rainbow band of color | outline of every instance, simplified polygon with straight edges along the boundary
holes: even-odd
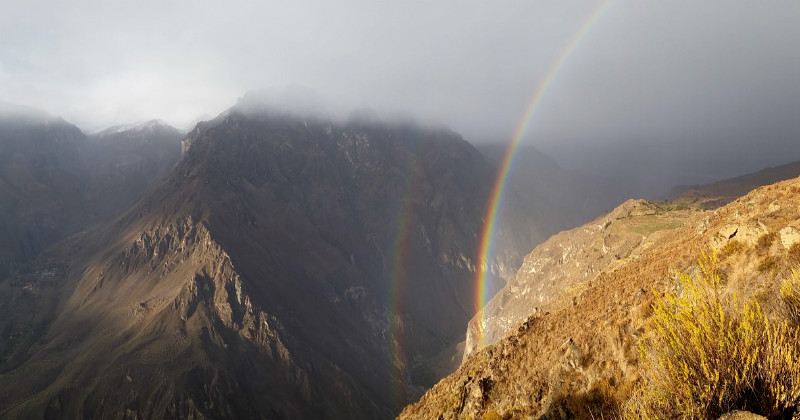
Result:
[[[403,333],[399,330],[402,319],[401,308],[404,302],[408,262],[410,250],[411,234],[414,228],[414,213],[413,208],[415,197],[415,187],[419,185],[424,173],[418,158],[414,156],[407,171],[406,179],[403,191],[403,200],[397,216],[397,228],[393,248],[387,312],[387,320],[388,334],[387,339],[389,362],[388,371],[391,378],[390,385],[391,406],[399,411],[406,402],[403,366],[408,362],[403,346]]]
[[[480,348],[486,345],[484,328],[483,309],[489,298],[488,294],[490,262],[494,249],[493,239],[498,217],[506,188],[506,183],[520,143],[524,137],[533,118],[545,94],[568,59],[580,42],[610,6],[613,2],[609,0],[603,2],[588,18],[550,67],[545,77],[538,87],[513,135],[512,139],[506,151],[490,194],[480,244],[478,257],[475,300],[475,309],[478,320],[478,329]]]

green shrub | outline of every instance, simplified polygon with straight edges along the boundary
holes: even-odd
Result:
[[[641,341],[640,349],[645,371],[643,377],[651,379],[629,401],[624,413],[625,419],[650,419],[669,418],[692,419],[716,419],[723,413],[736,409],[746,409],[773,418],[788,418],[797,410],[800,400],[800,329],[786,322],[770,322],[756,301],[739,304],[735,295],[725,295],[720,286],[716,255],[704,255],[700,262],[701,273],[696,279],[679,272],[682,288],[682,294],[668,293],[656,296],[649,328],[650,339]]]

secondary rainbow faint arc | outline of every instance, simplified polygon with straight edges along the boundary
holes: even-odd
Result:
[[[407,362],[405,351],[403,347],[402,333],[399,329],[398,322],[402,322],[401,307],[403,303],[407,278],[407,269],[409,257],[411,236],[415,219],[414,203],[423,172],[421,159],[414,155],[409,166],[403,190],[403,199],[397,215],[397,226],[392,255],[393,264],[391,268],[389,287],[387,321],[389,334],[388,339],[389,373],[391,377],[390,394],[392,406],[399,409],[404,402],[404,391],[402,365]]]
[[[519,145],[527,130],[545,94],[570,56],[586,35],[613,3],[609,0],[601,3],[597,9],[591,14],[554,61],[540,84],[522,117],[513,135],[512,140],[507,149],[501,164],[490,195],[480,242],[476,272],[476,279],[475,308],[478,319],[478,331],[481,347],[486,346],[482,310],[488,299],[488,277],[490,261],[493,249],[493,239],[498,215],[503,199],[507,179]]]

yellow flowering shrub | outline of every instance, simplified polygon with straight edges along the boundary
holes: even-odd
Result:
[[[716,419],[723,413],[736,409],[746,409],[766,416],[771,419],[790,418],[800,403],[800,331],[795,323],[771,322],[755,300],[741,304],[735,295],[723,293],[718,272],[716,254],[704,255],[700,261],[701,273],[695,278],[679,272],[682,292],[660,294],[655,301],[647,339],[640,341],[640,353],[644,362],[646,383],[628,402],[624,414],[626,419]],[[800,308],[800,298],[791,303],[787,299],[798,298],[798,275],[793,275],[794,283],[785,282],[781,295],[790,307]]]

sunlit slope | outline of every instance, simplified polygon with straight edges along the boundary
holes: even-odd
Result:
[[[456,372],[440,382],[417,403],[407,407],[399,418],[548,418],[613,416],[641,382],[642,375],[638,343],[646,332],[655,291],[680,291],[676,269],[694,275],[698,272],[697,262],[703,251],[719,250],[719,274],[724,280],[722,293],[735,292],[741,301],[755,298],[769,316],[781,318],[783,311],[779,297],[780,284],[800,262],[800,178],[757,189],[717,210],[662,208],[645,202],[627,203],[604,218],[565,233],[559,242],[572,244],[572,252],[559,254],[561,258],[547,264],[569,267],[585,261],[584,269],[564,278],[556,296],[541,304],[541,308],[510,327],[507,334],[494,344],[473,353]],[[552,287],[552,279],[534,272],[534,258],[548,258],[544,248],[557,246],[547,241],[529,255],[515,280],[520,293],[528,286],[533,294],[540,287]],[[617,238],[629,238],[628,246],[615,246],[600,239],[616,234]],[[507,296],[506,304],[513,305],[514,296]],[[582,255],[593,255],[593,265]],[[610,263],[601,263],[603,258],[610,258]]]

